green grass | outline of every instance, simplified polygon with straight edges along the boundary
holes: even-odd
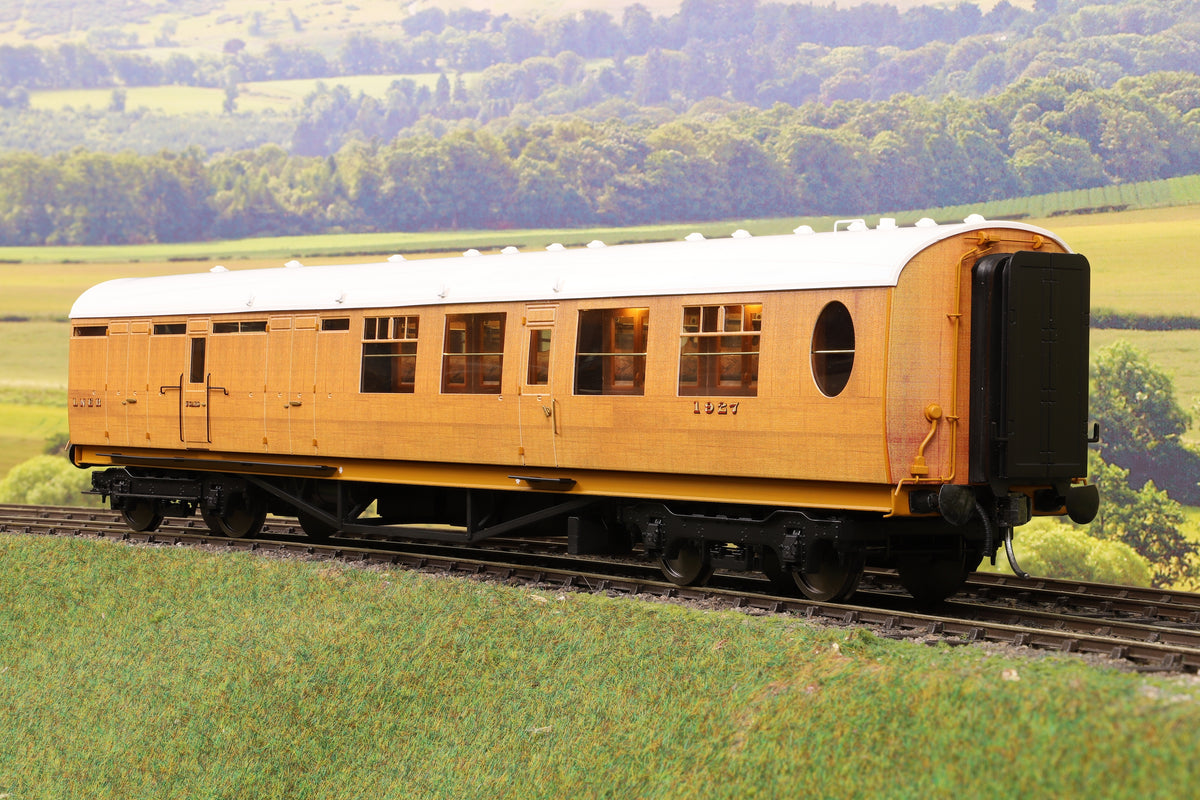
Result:
[[[32,406],[0,402],[0,477],[5,476],[12,467],[44,452],[48,438],[68,432],[66,405],[55,407],[42,405]]]
[[[815,797],[1170,797],[1200,779],[1195,753],[1200,694],[1195,682],[1142,677],[1059,658],[1011,659],[982,651],[887,642],[867,632],[819,629],[802,622],[585,595],[563,595],[410,574],[168,548],[139,550],[103,542],[0,536],[0,793],[15,797],[496,798],[614,797],[731,798],[804,795]]]
[[[1128,313],[1163,315],[1200,316],[1200,292],[1195,288],[1192,252],[1200,235],[1200,204],[1164,209],[1154,209],[1050,219],[1037,222],[1060,235],[1075,250],[1086,255],[1092,267],[1092,307]]]
[[[49,437],[68,432],[66,400],[68,324],[63,323],[41,322],[0,322],[0,476],[5,475],[11,467],[42,452]]]
[[[197,260],[287,259],[293,257],[314,257],[330,259],[347,256],[406,254],[454,254],[471,248],[495,251],[510,245],[526,248],[540,248],[557,241],[567,245],[582,245],[596,239],[612,244],[656,240],[678,239],[697,231],[711,237],[726,237],[738,228],[745,228],[758,235],[789,232],[801,222],[794,218],[784,218],[599,228],[487,230],[304,235],[204,242],[132,245],[56,246],[22,246],[0,247],[0,269],[27,272],[21,265],[46,263],[76,265],[85,263],[154,262]],[[832,230],[833,217],[802,220],[820,230]]]

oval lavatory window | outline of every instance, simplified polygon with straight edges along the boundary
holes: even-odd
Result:
[[[812,338],[811,361],[813,377],[820,391],[827,397],[834,397],[840,394],[847,384],[853,368],[855,348],[854,326],[848,309],[841,302],[832,301],[823,308],[817,320]]]

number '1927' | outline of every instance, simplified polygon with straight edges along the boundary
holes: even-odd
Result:
[[[699,401],[694,401],[693,413],[697,415],[703,414],[710,415],[737,415],[739,406],[739,402],[714,402],[710,401],[702,403]]]

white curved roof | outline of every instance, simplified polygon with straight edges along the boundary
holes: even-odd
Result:
[[[831,232],[562,249],[468,257],[341,265],[210,272],[162,277],[117,279],[94,286],[79,297],[69,313],[72,319],[399,307],[443,304],[772,291],[786,289],[845,288],[894,285],[911,257],[938,241],[980,229],[1003,227],[1031,231],[1063,244],[1049,232],[1020,223],[974,222],[961,224],[840,230]]]

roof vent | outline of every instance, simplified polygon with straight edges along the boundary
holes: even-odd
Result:
[[[734,231],[731,235],[732,238],[738,239],[751,238],[752,234],[744,229],[739,229]]]
[[[700,232],[694,232],[684,237],[684,240],[690,242],[704,241],[705,237]]]
[[[387,257],[387,262],[392,263],[396,263],[403,262],[406,260],[404,256],[400,254],[395,254]]]
[[[284,267],[289,269],[302,267],[304,265],[299,261],[294,259],[285,263]]]
[[[808,225],[802,225],[792,230],[795,235],[811,235],[814,233],[814,229]]]
[[[868,230],[864,219],[846,219],[834,221],[834,232],[838,231],[839,227],[844,225],[846,230],[855,232]]]
[[[599,240],[593,240],[587,244],[587,247],[592,249],[603,248],[607,246],[601,241]]]
[[[896,220],[895,218],[881,217],[876,229],[881,230],[891,230],[897,228]]]
[[[549,245],[544,249],[551,252],[556,252],[566,250],[563,244],[556,242]]]
[[[517,254],[520,252],[518,248],[514,246],[507,246],[501,250],[501,255],[512,255]]]
[[[477,257],[481,255],[481,253],[478,249],[471,248],[461,254],[465,257]]]
[[[939,224],[931,218],[927,217],[922,217],[915,223],[915,227],[922,228],[936,227]]]
[[[227,273],[228,269],[222,265],[214,265],[209,271],[212,273]]]
[[[980,224],[985,222],[986,220],[984,216],[978,213],[974,213],[967,216],[964,220],[965,223],[970,224]]]

